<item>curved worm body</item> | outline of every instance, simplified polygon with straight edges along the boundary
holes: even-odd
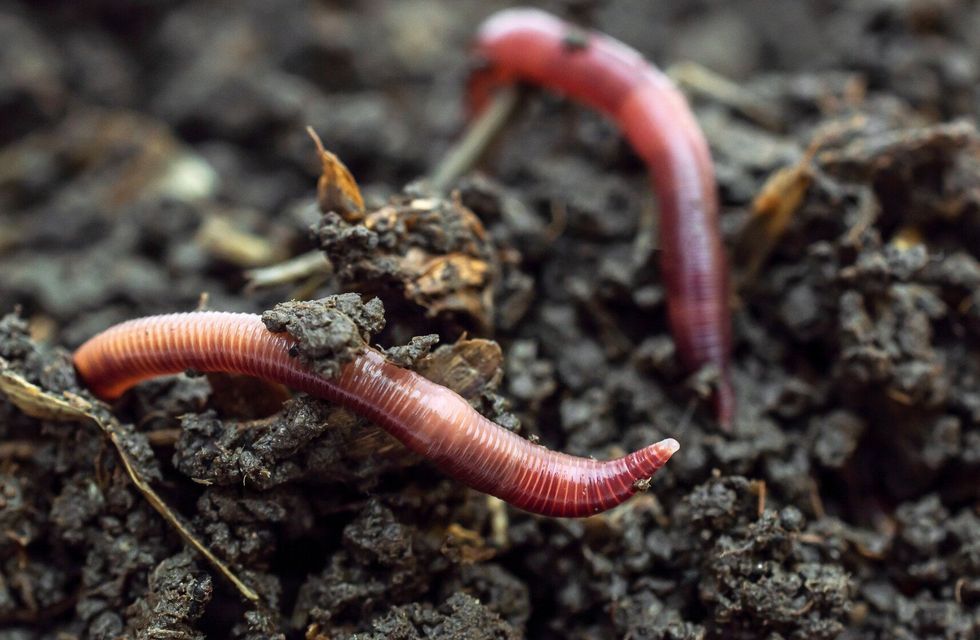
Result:
[[[733,417],[735,400],[730,381],[731,330],[728,300],[728,270],[719,228],[714,172],[708,146],[686,101],[670,80],[632,48],[603,34],[584,31],[536,9],[510,9],[491,16],[479,30],[474,49],[484,65],[471,75],[468,91],[469,109],[474,113],[482,109],[495,89],[504,84],[523,82],[548,88],[595,108],[616,122],[638,155],[647,164],[659,203],[663,270],[670,323],[679,356],[691,371],[711,363],[721,374],[714,398],[719,422],[727,428]]]
[[[574,517],[591,515],[620,504],[637,491],[636,483],[653,475],[680,446],[669,438],[618,459],[603,462],[550,451],[500,427],[478,413],[460,395],[417,374],[388,363],[380,352],[369,349],[346,365],[335,380],[322,377],[288,354],[295,341],[289,335],[269,332],[257,315],[211,312],[154,316],[121,323],[90,339],[74,353],[74,363],[81,378],[97,396],[112,400],[134,385],[148,378],[187,371],[240,373],[276,382],[346,407],[382,427],[411,450],[428,459],[448,475],[473,488],[495,496],[521,509],[547,516]]]

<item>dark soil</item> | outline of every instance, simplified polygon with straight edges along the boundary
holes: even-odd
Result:
[[[741,404],[733,434],[719,432],[705,400],[705,376],[684,374],[667,331],[652,198],[643,168],[609,122],[551,96],[533,95],[483,166],[458,182],[458,194],[443,200],[413,181],[428,174],[463,128],[461,94],[468,67],[467,42],[479,22],[503,2],[231,1],[0,2],[0,313],[0,359],[45,392],[86,394],[75,377],[68,351],[114,322],[142,315],[203,307],[261,313],[286,300],[357,292],[351,296],[276,308],[265,321],[306,336],[304,355],[329,372],[365,340],[390,348],[390,357],[456,389],[497,422],[566,452],[605,458],[671,435],[683,446],[645,493],[612,512],[586,520],[545,520],[506,507],[443,477],[363,420],[322,402],[237,378],[182,376],[143,384],[112,407],[128,452],[171,509],[262,601],[252,604],[182,540],[134,486],[102,431],[90,424],[33,419],[0,398],[0,638],[626,638],[963,639],[980,637],[980,147],[974,124],[980,109],[980,4],[973,0],[554,1],[545,8],[619,36],[665,67],[694,61],[729,79],[724,91],[675,66],[712,147],[736,280],[734,381]],[[369,204],[363,220],[317,211],[315,186],[320,167],[306,124],[351,168]],[[751,215],[753,200],[775,172],[792,167],[799,201],[770,252]],[[246,270],[323,248],[334,269],[271,287],[249,286]],[[792,204],[792,188],[766,194]]]

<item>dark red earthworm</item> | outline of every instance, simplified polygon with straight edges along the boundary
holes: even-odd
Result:
[[[481,65],[469,79],[468,97],[471,113],[480,112],[498,86],[521,82],[548,88],[597,109],[616,122],[638,155],[647,163],[659,202],[662,267],[667,295],[668,314],[678,353],[684,365],[692,371],[710,363],[718,369],[720,378],[715,394],[716,415],[723,428],[729,426],[734,416],[735,399],[730,377],[731,328],[729,306],[729,274],[719,228],[717,198],[713,166],[708,145],[683,95],[665,75],[645,60],[636,50],[604,34],[585,31],[537,9],[508,9],[489,17],[480,28],[474,46]]]
[[[591,515],[620,504],[638,490],[636,483],[655,474],[679,447],[675,439],[667,439],[615,460],[602,462],[551,451],[526,440],[481,416],[460,395],[415,373],[388,363],[380,352],[369,349],[346,365],[335,380],[320,376],[289,354],[296,341],[286,334],[269,332],[257,315],[213,312],[197,312],[155,316],[123,322],[93,337],[74,353],[74,364],[82,380],[97,396],[111,401],[142,380],[188,370],[239,373],[277,382],[345,407],[379,425],[413,451],[430,460],[446,474],[475,489],[497,497],[521,509],[548,516],[575,517]]]

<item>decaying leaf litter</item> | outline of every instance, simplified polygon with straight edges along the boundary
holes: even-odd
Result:
[[[459,129],[465,43],[477,21],[463,6],[414,1],[371,20],[357,7],[241,4],[233,9],[162,3],[138,9],[141,41],[111,3],[92,9],[4,7],[2,48],[42,51],[31,74],[11,73],[0,94],[5,121],[0,179],[0,300],[23,317],[2,322],[0,352],[9,371],[48,394],[83,397],[63,351],[115,321],[156,312],[208,308],[261,312],[290,297],[364,291],[373,342],[398,348],[396,358],[459,387],[488,417],[573,453],[604,457],[669,434],[685,446],[646,494],[612,514],[586,521],[546,521],[508,510],[439,476],[351,415],[319,404],[235,381],[191,377],[145,384],[113,411],[140,472],[204,545],[263,600],[252,606],[143,499],[109,441],[92,425],[37,420],[2,402],[4,555],[0,621],[20,637],[142,635],[268,637],[708,637],[837,637],[971,637],[978,623],[977,406],[975,353],[978,207],[976,8],[969,3],[852,3],[819,14],[811,5],[748,3],[691,14],[678,3],[575,5],[577,16],[630,42],[658,61],[696,61],[737,82],[736,97],[694,73],[682,77],[716,158],[728,245],[752,256],[752,203],[764,191],[791,213],[752,275],[738,258],[736,381],[743,409],[732,437],[719,434],[676,363],[666,328],[646,180],[610,124],[549,97],[532,98],[480,174],[461,179],[458,197],[438,198],[420,186],[400,188],[435,166]],[[371,225],[319,214],[313,186],[320,169],[304,129],[311,124],[362,185]],[[244,271],[324,248],[332,271],[246,292]],[[804,192],[763,189],[771,175],[797,166],[807,172]],[[464,332],[500,343],[456,343]],[[229,232],[204,233],[221,219],[244,240]],[[4,55],[5,70],[24,58]]]

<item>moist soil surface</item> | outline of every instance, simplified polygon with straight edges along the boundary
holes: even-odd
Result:
[[[310,2],[50,1],[0,3],[0,314],[0,353],[5,379],[33,384],[32,393],[88,407],[89,420],[38,419],[0,397],[0,638],[610,638],[963,639],[980,637],[980,164],[975,124],[980,105],[980,4],[971,0],[548,2],[541,7],[622,38],[667,70],[688,97],[712,149],[733,276],[734,382],[740,406],[731,432],[717,428],[710,409],[711,371],[683,371],[667,328],[654,199],[643,167],[609,121],[553,96],[531,92],[484,159],[441,197],[424,183],[465,127],[461,98],[469,68],[468,43],[480,21],[504,3],[442,0]],[[583,521],[536,518],[466,488],[442,475],[366,421],[333,405],[253,380],[193,373],[146,382],[110,406],[98,404],[76,377],[69,353],[93,334],[127,318],[200,308],[252,312],[301,339],[302,357],[328,376],[366,342],[386,348],[390,358],[456,390],[500,425],[568,453],[605,459],[670,436],[683,447],[642,493],[615,510]],[[318,158],[307,125],[347,164],[363,191],[367,211],[317,206]]]

